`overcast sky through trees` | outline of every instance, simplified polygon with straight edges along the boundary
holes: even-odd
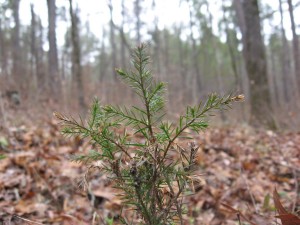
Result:
[[[143,8],[142,19],[146,24],[148,26],[153,26],[153,20],[156,15],[159,19],[159,29],[163,29],[165,27],[171,27],[175,24],[182,23],[187,25],[189,22],[189,15],[188,6],[185,1],[175,0],[165,0],[163,1],[157,1],[156,3],[155,12],[151,8],[152,1],[143,1]],[[102,26],[108,26],[109,22],[109,10],[107,1],[101,0],[102,1],[88,0],[77,0],[76,3],[78,5],[81,12],[81,21],[83,25],[88,20],[91,31],[99,38],[102,36]],[[47,8],[43,1],[39,0],[21,0],[20,14],[21,20],[23,24],[30,24],[30,2],[34,3],[36,13],[41,16],[42,22],[44,27],[47,27]],[[278,1],[270,0],[264,0],[263,3],[269,5],[274,12],[272,21],[273,25],[271,26],[268,20],[264,20],[264,28],[265,34],[271,33],[272,27],[276,26],[280,24],[280,18]],[[214,32],[218,35],[218,15],[222,16],[221,9],[221,5],[222,1],[216,0],[212,4],[210,1],[210,10],[214,16]],[[66,31],[67,23],[58,17],[57,28],[57,38],[59,46],[64,44],[64,36]],[[114,5],[114,20],[116,24],[121,24],[121,8],[118,0],[112,1]],[[293,37],[290,29],[290,21],[288,16],[285,16],[285,24],[287,38],[290,40]],[[66,11],[67,13],[68,2],[66,1],[57,1],[57,8],[66,7]],[[126,1],[126,7],[129,11],[133,11],[133,1]],[[294,13],[297,22],[300,18],[300,10],[298,7]],[[182,35],[183,40],[190,34],[186,33]],[[287,15],[288,11],[287,6],[284,10]],[[203,10],[207,10],[204,7]]]

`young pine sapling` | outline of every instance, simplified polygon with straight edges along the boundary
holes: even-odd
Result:
[[[132,55],[132,70],[128,72],[118,69],[117,73],[133,90],[143,103],[141,107],[133,106],[129,108],[109,105],[105,106],[100,105],[99,101],[95,100],[90,111],[90,116],[87,123],[80,122],[56,112],[55,116],[63,123],[63,133],[67,135],[79,135],[83,138],[89,138],[92,143],[100,148],[96,151],[92,151],[86,155],[75,156],[76,161],[88,163],[101,160],[101,169],[108,174],[115,186],[114,187],[120,191],[124,204],[135,209],[142,219],[144,224],[155,225],[174,224],[175,220],[179,225],[184,223],[182,216],[184,212],[182,200],[186,192],[193,188],[193,183],[197,177],[194,168],[198,147],[191,145],[189,149],[179,151],[177,160],[170,157],[174,153],[176,145],[175,140],[186,137],[186,129],[198,132],[207,128],[208,124],[207,116],[212,111],[230,107],[231,103],[242,100],[243,95],[221,97],[212,93],[205,102],[193,107],[187,107],[185,115],[181,115],[177,124],[164,121],[164,102],[165,84],[161,82],[155,82],[148,66],[150,60],[146,46],[142,44],[134,49]],[[132,138],[125,131],[129,128],[133,129],[136,135],[143,138]],[[125,224],[129,224],[124,216],[120,220]],[[117,132],[121,126],[124,130],[124,134]]]

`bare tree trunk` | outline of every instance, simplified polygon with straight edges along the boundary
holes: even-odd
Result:
[[[228,23],[227,19],[225,15],[226,13],[224,5],[224,0],[222,0],[222,6],[223,14],[223,18],[222,18],[225,25],[226,41],[226,42],[228,49],[230,58],[231,66],[234,75],[235,81],[234,80],[235,85],[235,89],[236,87],[239,91],[241,88],[240,78],[238,74],[237,58],[235,52],[236,45],[235,47],[232,39],[232,35],[230,33],[229,26],[228,28]]]
[[[205,4],[207,8],[208,20],[209,24],[208,25],[209,33],[208,31],[210,41],[212,44],[214,51],[212,56],[214,59],[216,63],[217,64],[212,67],[214,68],[213,71],[214,71],[217,78],[217,85],[219,93],[224,94],[224,88],[222,79],[221,68],[223,63],[222,62],[220,54],[218,50],[218,48],[215,37],[213,33],[212,27],[213,23],[213,16],[210,11],[209,4],[209,2],[206,2]],[[222,121],[226,121],[227,119],[227,117],[225,115],[223,110],[220,111]]]
[[[122,10],[121,15],[122,13],[122,22],[120,30],[120,36],[122,37],[121,46],[121,62],[122,68],[126,68],[126,43],[127,45],[124,32],[125,20],[126,11],[125,6],[125,0],[122,0]]]
[[[78,100],[78,104],[80,108],[81,113],[85,113],[86,109],[86,105],[84,100],[83,79],[81,61],[81,52],[80,47],[79,34],[78,27],[79,21],[77,13],[73,9],[72,0],[69,0],[70,8],[71,26],[71,30],[72,50],[72,73],[75,74],[75,80],[77,87]]]
[[[31,53],[30,62],[30,73],[34,78],[34,80],[36,76],[35,71],[36,73],[34,66],[35,68],[35,53],[36,35],[36,20],[34,11],[34,7],[32,3],[30,3],[31,22],[31,26],[30,41],[30,55]]]
[[[0,17],[0,54],[1,70],[1,75],[5,76],[6,77],[8,76],[7,67],[7,54],[6,41],[3,29],[2,22],[2,21]]]
[[[58,62],[57,44],[56,39],[56,5],[55,0],[47,0],[48,10],[48,24],[49,22],[48,29],[48,39],[49,43],[48,62],[48,67],[49,77],[48,75],[50,90],[54,97],[58,100],[60,99],[60,92],[61,90],[59,77]]]
[[[106,36],[106,31],[107,30],[103,29],[102,34],[101,46],[99,58],[99,68],[100,66],[99,75],[99,80],[101,83],[103,82],[107,72],[107,60],[108,62],[107,58],[105,42]]]
[[[189,94],[191,93],[190,91],[188,92],[187,86],[188,76],[187,78],[188,72],[187,67],[185,61],[186,56],[183,44],[183,42],[180,37],[182,32],[182,24],[180,24],[176,32],[176,36],[178,37],[178,45],[177,43],[178,49],[179,63],[180,69],[180,73],[182,85],[182,101],[185,102],[190,98]]]
[[[136,20],[136,41],[138,45],[141,43],[141,19],[140,17],[141,13],[141,9],[140,0],[135,0],[134,4],[134,8]]]
[[[37,21],[38,34],[37,36],[36,55],[37,73],[37,81],[40,91],[42,91],[46,89],[47,81],[45,69],[46,68],[45,61],[45,56],[43,48],[44,41],[44,29],[42,25],[41,19],[38,16]]]
[[[170,53],[169,48],[170,48],[169,45],[169,31],[166,29],[165,28],[163,33],[164,47],[164,65],[165,71],[164,73],[166,78],[169,73],[170,69],[170,60],[169,51]]]
[[[99,65],[100,69],[99,72],[100,72],[99,76],[99,80],[101,89],[101,93],[104,97],[106,101],[106,102],[110,102],[110,96],[109,89],[106,84],[105,82],[105,78],[107,78],[107,66],[109,63],[108,55],[106,52],[105,39],[106,41],[106,32],[105,28],[103,28],[102,35],[101,46],[99,58]]]
[[[13,16],[15,24],[14,28],[13,29],[13,35],[12,39],[13,43],[13,66],[12,73],[13,71],[14,82],[22,83],[21,82],[20,78],[23,79],[21,76],[21,54],[20,49],[21,51],[20,44],[20,25],[19,10],[20,0],[13,0],[12,3]]]
[[[116,55],[117,53],[115,37],[115,31],[113,17],[113,9],[112,2],[113,1],[109,0],[108,7],[109,5],[110,13],[110,43],[112,51],[111,55],[112,57],[112,72],[114,80],[116,81],[116,76],[117,76],[115,71],[117,67],[117,59]]]
[[[122,16],[122,23],[120,28],[118,28],[121,39],[121,62],[122,68],[126,68],[126,48],[129,52],[131,49],[130,45],[129,45],[126,37],[124,32],[124,28],[126,20],[126,13],[125,0],[122,0],[121,6],[122,8],[121,12]],[[114,23],[114,27],[116,28],[117,27]]]
[[[233,5],[235,9],[237,21],[239,27],[242,34],[242,35],[246,33],[246,23],[245,19],[244,12],[241,0],[233,0]]]
[[[251,118],[250,123],[253,125],[260,125],[262,124],[270,126],[271,121],[270,115],[271,111],[270,96],[268,85],[267,70],[267,66],[265,50],[263,39],[261,33],[261,29],[259,13],[258,2],[257,0],[248,0],[243,2],[243,10],[245,18],[245,23],[246,27],[245,33],[243,36],[245,52],[244,56],[245,56],[246,67],[250,82],[251,100],[250,98],[251,106]]]
[[[34,9],[34,5],[30,3],[31,19],[31,75],[32,77],[34,90],[32,98],[36,101],[40,100],[41,94],[45,87],[44,86],[44,79],[45,77],[43,73],[43,69],[42,67],[43,61],[42,57],[43,53],[43,49],[42,44],[43,43],[42,30],[39,31],[41,37],[38,36],[38,32],[39,26],[38,22],[39,17],[35,14]]]
[[[198,51],[197,47],[196,40],[194,37],[193,29],[194,25],[195,21],[194,23],[192,12],[192,5],[191,5],[189,0],[188,1],[189,6],[189,10],[190,22],[189,20],[190,26],[190,38],[192,42],[192,63],[195,71],[196,81],[196,86],[197,84],[196,90],[198,90],[196,94],[197,96],[200,92],[201,94],[202,86],[202,81],[199,67],[198,56]]]
[[[281,19],[281,31],[282,41],[281,56],[281,60],[282,64],[281,69],[282,74],[281,75],[281,79],[283,87],[283,89],[284,101],[288,102],[289,101],[289,97],[293,95],[293,91],[296,91],[294,90],[290,90],[289,86],[292,86],[292,81],[291,66],[290,59],[289,48],[284,27],[284,21],[282,5],[282,0],[279,0],[279,7]]]
[[[293,11],[294,10],[292,2],[292,0],[288,0],[289,11],[291,23],[291,27],[293,36],[293,46],[294,62],[295,76],[296,74],[298,86],[300,85],[300,61],[299,44],[298,37],[296,33],[296,28]]]
[[[31,18],[31,74],[33,78],[34,82],[34,86],[36,90],[38,86],[37,79],[38,69],[38,65],[37,61],[38,59],[37,54],[36,31],[36,16],[34,11],[34,7],[32,3],[30,4]]]
[[[240,76],[240,82],[241,88],[243,92],[246,96],[250,96],[250,86],[249,77],[247,73],[246,65],[245,64],[245,60],[242,60],[240,58],[236,58],[236,60],[241,62],[240,63],[238,69]],[[244,13],[243,8],[241,1],[242,0],[233,0],[233,7],[235,11],[236,15],[236,24],[239,28],[243,37],[246,35],[246,25]],[[243,110],[243,117],[246,118],[246,114],[250,111],[248,106],[246,104],[242,104]],[[246,52],[244,47],[243,46],[242,53],[244,59],[246,58]],[[246,47],[245,38],[242,38],[242,45]]]
[[[276,75],[277,71],[276,66],[276,58],[274,53],[273,55],[272,49],[269,50],[270,60],[271,62],[269,66],[268,73],[268,80],[269,84],[270,94],[271,103],[272,107],[278,107],[282,102],[282,100],[279,91],[278,83],[278,79],[276,79]]]
[[[158,27],[158,18],[157,14],[154,18],[154,22],[155,26],[154,31],[152,37],[153,35],[154,49],[154,62],[156,65],[156,71],[159,77],[160,75],[161,77],[161,61],[160,52],[161,46],[160,33]],[[152,10],[155,11],[156,5],[156,4],[155,0],[153,0],[152,3]]]

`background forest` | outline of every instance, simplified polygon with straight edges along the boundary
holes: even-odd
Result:
[[[300,113],[300,49],[299,44],[300,22],[300,0],[77,0],[0,0],[0,224],[120,224],[121,213],[135,224],[142,221],[134,210],[122,211],[124,205],[116,194],[112,180],[98,169],[104,162],[103,151],[132,144],[133,149],[126,153],[128,157],[136,160],[136,148],[155,142],[155,138],[146,139],[129,129],[117,127],[121,119],[113,123],[96,114],[100,109],[95,106],[91,109],[94,120],[88,122],[90,129],[83,129],[94,96],[103,104],[126,106],[125,113],[118,107],[105,107],[111,113],[126,115],[132,105],[139,107],[143,104],[117,76],[116,68],[130,70],[131,49],[143,42],[147,44],[151,60],[151,68],[154,78],[167,84],[166,100],[167,118],[171,121],[179,120],[179,127],[184,127],[192,139],[181,139],[176,136],[167,144],[168,160],[178,161],[188,151],[192,152],[189,162],[197,176],[190,179],[193,183],[193,193],[184,198],[185,213],[181,219],[186,224],[229,225],[242,224],[240,220],[256,225],[276,224],[289,225],[299,224],[300,185]],[[233,109],[216,112],[217,116],[210,119],[214,126],[197,134],[191,131],[206,128],[207,122],[192,126],[195,121],[194,114],[205,121],[207,112],[204,106],[218,108],[224,99],[225,104],[244,99],[242,103],[234,104]],[[140,164],[130,163],[124,159],[121,170],[137,177],[136,171],[143,165],[151,167],[146,159]],[[61,133],[61,127],[58,120],[75,126],[75,136],[67,139]],[[202,107],[191,107],[184,111],[186,105],[196,105],[212,92],[228,98],[210,98]],[[162,197],[175,196],[169,183],[159,189]],[[170,138],[167,130],[173,130],[171,122],[152,130],[161,129],[165,132],[160,138]],[[113,132],[107,134],[102,142],[104,129],[89,124],[107,125]],[[76,135],[81,132],[82,136],[100,137],[94,144]],[[87,163],[89,167],[70,160],[75,154],[80,154],[77,161]],[[149,116],[141,122],[147,125],[153,138]],[[118,162],[110,160],[111,166],[120,169]],[[152,94],[145,97],[162,104]],[[149,155],[153,149],[148,146],[143,149]],[[191,119],[190,127],[183,123],[184,119]],[[154,108],[149,99],[146,106]],[[130,143],[132,138],[141,144]],[[129,76],[118,70],[122,77]],[[158,85],[157,93],[164,86]],[[81,122],[75,122],[79,114]],[[201,108],[205,112],[198,114]]]
[[[0,32],[1,90],[3,97],[10,97],[16,91],[23,107],[35,108],[39,105],[51,107],[55,104],[62,105],[67,112],[71,111],[69,107],[79,106],[84,113],[93,96],[98,96],[103,103],[110,102],[129,104],[135,101],[130,92],[126,91],[116,77],[115,68],[128,68],[130,49],[140,42],[148,42],[153,60],[153,71],[157,78],[168,83],[168,105],[175,116],[180,111],[182,103],[195,103],[208,93],[215,92],[222,94],[231,92],[245,94],[246,100],[229,119],[224,113],[220,118],[224,121],[240,121],[253,123],[264,123],[273,128],[283,127],[296,128],[299,119],[297,114],[300,76],[299,38],[298,34],[299,2],[290,0],[266,1],[246,1],[244,5],[238,0],[207,1],[203,0],[186,0],[166,2],[134,0],[135,1],[113,0],[97,2],[91,1],[39,1],[1,0]]]

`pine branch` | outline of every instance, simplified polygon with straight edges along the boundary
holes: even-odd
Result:
[[[237,96],[233,97],[232,95],[228,95],[227,97],[219,97],[215,94],[211,94],[202,109],[201,107],[201,103],[197,106],[193,108],[192,107],[188,107],[187,109],[186,116],[180,118],[179,126],[176,130],[176,133],[172,139],[170,139],[163,156],[163,160],[165,159],[168,152],[171,146],[178,137],[188,128],[193,128],[193,130],[198,131],[203,128],[207,128],[207,124],[202,121],[196,121],[206,116],[207,112],[208,112],[214,109],[220,109],[226,106],[229,107],[231,102],[243,100],[243,96]],[[185,118],[185,124],[183,127],[182,124],[182,118]]]

